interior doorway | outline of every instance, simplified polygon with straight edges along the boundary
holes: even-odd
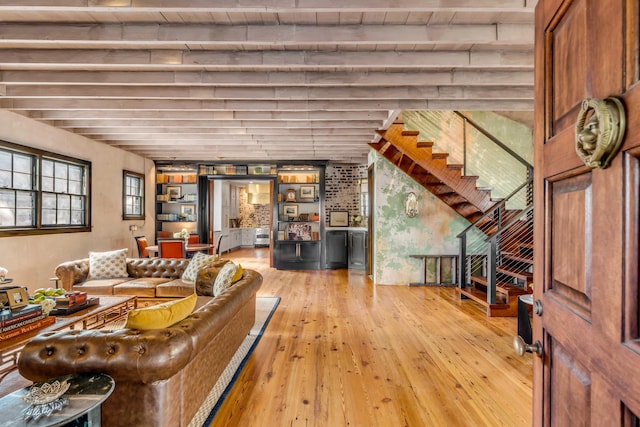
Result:
[[[240,180],[227,177],[209,177],[207,189],[207,217],[205,221],[210,242],[217,242],[220,238],[220,253],[227,253],[241,248],[270,247],[271,243],[269,238],[270,233],[273,204],[272,184],[270,180],[252,180],[244,179]],[[267,236],[265,241],[265,229]]]

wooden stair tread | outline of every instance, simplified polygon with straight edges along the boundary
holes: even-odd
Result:
[[[509,305],[503,297],[503,300],[494,304],[489,304],[487,301],[487,293],[479,289],[469,286],[462,288],[457,288],[460,293],[487,307],[492,306],[493,308],[508,307]]]
[[[533,264],[533,259],[528,257],[525,257],[521,255],[507,253],[503,253],[502,256],[504,258],[515,261],[522,262],[530,264]]]
[[[496,286],[496,290],[501,293],[507,296],[514,296],[528,293],[528,291],[521,287],[501,281],[497,281]],[[479,283],[485,286],[488,286],[488,281],[486,277],[482,276],[471,276],[471,280],[474,282]]]
[[[434,144],[434,142],[430,141],[418,141],[416,145],[419,148],[431,148]]]
[[[515,270],[508,267],[502,266],[500,266],[496,268],[497,272],[505,274],[521,279],[525,280],[529,282],[533,280],[533,273],[522,271]]]
[[[506,302],[502,302],[505,296],[498,294],[497,299],[502,298],[501,302],[494,304],[489,304],[486,299],[487,299],[486,293],[473,287],[466,287],[462,288],[456,288],[459,293],[478,303],[483,306],[487,307],[487,317],[516,317],[517,313],[517,300],[510,303]]]

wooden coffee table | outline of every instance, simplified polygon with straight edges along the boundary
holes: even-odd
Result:
[[[26,343],[37,334],[46,331],[56,331],[68,329],[99,329],[111,323],[124,318],[129,311],[137,307],[136,296],[99,296],[99,304],[91,306],[87,308],[66,316],[56,316],[56,320],[53,325],[31,332],[16,337],[0,343],[0,381],[9,373],[17,368],[17,363],[20,352]]]

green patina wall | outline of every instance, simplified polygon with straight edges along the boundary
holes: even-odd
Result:
[[[375,180],[374,267],[374,280],[375,284],[400,285],[422,281],[422,260],[410,258],[410,254],[458,254],[458,244],[456,235],[469,225],[467,221],[383,157],[372,151],[371,155],[374,165]],[[419,216],[412,218],[407,217],[404,210],[406,196],[411,192],[418,194]]]
[[[375,181],[373,231],[374,235],[373,248],[374,263],[373,278],[375,284],[400,285],[422,281],[422,260],[410,258],[410,254],[458,254],[458,235],[470,223],[375,151],[370,151],[369,163],[374,165]],[[405,129],[420,130],[420,140],[434,142],[434,151],[450,153],[449,163],[462,163],[463,154],[462,143],[464,132],[459,118],[453,112],[424,111],[420,112],[404,112]],[[527,171],[511,160],[506,163],[486,144],[485,137],[467,130],[467,159],[473,158],[477,164],[481,162],[486,181],[493,181],[489,185],[494,186],[502,182],[516,186],[523,182]],[[506,144],[524,158],[531,161],[533,154],[531,130],[525,126],[491,112],[464,112],[469,117]],[[405,199],[409,192],[417,193],[419,204],[419,215],[414,218],[407,217],[404,212]]]

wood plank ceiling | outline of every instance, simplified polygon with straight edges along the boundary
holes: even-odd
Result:
[[[536,0],[73,0],[0,0],[0,107],[156,160],[327,160],[363,163],[376,130],[385,126],[403,110],[477,110],[533,113],[533,18]]]

